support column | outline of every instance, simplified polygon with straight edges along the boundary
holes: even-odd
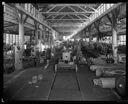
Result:
[[[42,40],[44,44],[45,42],[45,31],[43,27],[42,34]]]
[[[90,43],[92,39],[90,38],[92,38],[91,33],[91,26],[88,27],[89,37],[89,41]]]
[[[35,28],[35,42],[37,45],[38,41],[38,26],[39,24],[35,21],[34,20]]]
[[[83,39],[85,39],[86,33],[84,28],[83,33]]]
[[[56,32],[52,30],[52,36],[53,46],[54,48],[55,44]]]
[[[48,40],[49,48],[51,48],[50,45],[50,30],[48,28]]]
[[[40,48],[42,52],[42,30],[40,30]]]
[[[84,39],[84,34],[85,36],[84,30],[82,30],[82,39]]]
[[[24,49],[24,45],[23,47],[24,43],[24,22],[23,24],[22,19],[19,23],[19,45],[21,49]]]
[[[42,30],[40,30],[40,40],[42,40]]]
[[[117,46],[118,48],[117,36],[117,32],[113,27],[112,30],[112,44],[113,56],[116,64],[117,62],[117,56],[118,58],[117,53],[118,49]]]
[[[44,32],[43,36],[44,34],[43,38],[44,36],[44,44],[46,49],[46,28],[44,26],[43,34]]]
[[[117,56],[118,47],[117,34],[117,18],[118,16],[120,11],[120,7],[119,7],[114,10],[109,14],[107,16],[112,25],[112,44],[113,56],[115,63],[116,65],[118,61],[118,54]],[[110,17],[111,14],[111,19]]]
[[[98,43],[101,38],[101,33],[99,29],[100,20],[99,20],[95,22],[94,21],[94,25],[97,31],[97,42],[98,40]]]
[[[49,37],[50,45],[50,49],[52,46],[51,47],[52,42],[52,38],[51,40],[52,36],[51,30],[50,29]]]
[[[19,24],[19,45],[17,46],[15,46],[15,68],[16,70],[20,70],[23,69],[23,62],[22,62],[24,47],[24,24],[28,17],[26,16],[28,15],[25,15],[21,12],[18,11],[18,14],[19,18],[18,16]]]

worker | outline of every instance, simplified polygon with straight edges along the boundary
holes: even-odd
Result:
[[[44,68],[45,71],[49,65],[51,57],[51,50],[52,49],[48,48],[46,53],[46,57],[47,63],[45,67]]]

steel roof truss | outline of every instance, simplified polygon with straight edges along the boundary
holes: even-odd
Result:
[[[48,13],[56,7],[57,6],[54,6],[47,11],[45,12]]]

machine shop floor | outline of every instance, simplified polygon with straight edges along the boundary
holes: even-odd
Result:
[[[82,98],[81,93],[79,89],[79,85],[76,78],[77,78],[75,70],[58,70],[56,74],[55,80],[53,84],[53,85],[49,98],[49,100],[64,100],[62,101],[69,100],[75,100],[79,101],[83,99]]]
[[[97,100],[104,101],[113,101],[118,100],[118,98],[114,92],[110,89],[104,89],[100,87],[94,85],[92,80],[95,78],[95,74],[89,70],[87,66],[86,65],[82,66],[78,66],[78,71],[76,74],[75,70],[61,70],[57,71],[56,75],[55,75],[52,64],[50,65],[47,70],[43,71],[42,72],[42,68],[34,68],[30,69],[23,73],[12,82],[6,87],[4,89],[5,101],[6,99],[13,100],[57,100],[70,101],[68,100],[75,101],[99,101]],[[28,83],[33,75],[37,75],[42,73],[44,75],[44,79],[40,81],[39,81],[35,84],[28,84]]]
[[[78,66],[78,70],[79,68],[77,75],[81,90],[85,101],[114,101],[119,100],[119,96],[117,95],[116,94],[112,89],[105,89],[98,86],[95,86],[93,83],[93,79],[98,77],[95,76],[95,73],[91,72],[86,65],[81,65],[83,66]]]
[[[28,69],[22,74],[10,83],[5,87],[3,93],[4,91],[4,99],[7,100],[47,100],[47,99],[49,95],[50,89],[53,81],[52,81],[54,78],[54,73],[52,69],[53,69],[52,65],[50,65],[47,70],[42,70],[42,66],[41,68],[34,68]],[[39,74],[43,74],[43,80],[36,82],[38,83],[32,84],[27,83],[32,80],[32,76],[39,75]]]

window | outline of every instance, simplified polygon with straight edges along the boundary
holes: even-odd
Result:
[[[28,4],[28,12],[32,11],[31,10],[31,4]]]
[[[33,10],[34,13],[33,13],[35,17],[35,9],[34,7]]]
[[[29,4],[25,3],[25,10],[28,10],[28,5]]]
[[[34,8],[32,4],[31,7],[31,14],[35,14],[33,12],[33,8]]]
[[[16,35],[16,43],[18,46],[19,42],[19,35]]]
[[[119,35],[118,45],[126,45],[126,35],[121,35],[120,37]]]
[[[10,39],[9,34],[7,34],[6,41],[8,45],[9,43],[9,39],[10,41],[9,37]]]
[[[103,11],[105,11],[105,3],[103,6]]]
[[[101,15],[103,12],[103,4],[101,7]]]
[[[3,36],[4,34],[4,40],[3,38],[4,41],[2,42],[6,43],[6,34],[4,32]]]
[[[107,9],[109,9],[109,4],[107,4]]]

